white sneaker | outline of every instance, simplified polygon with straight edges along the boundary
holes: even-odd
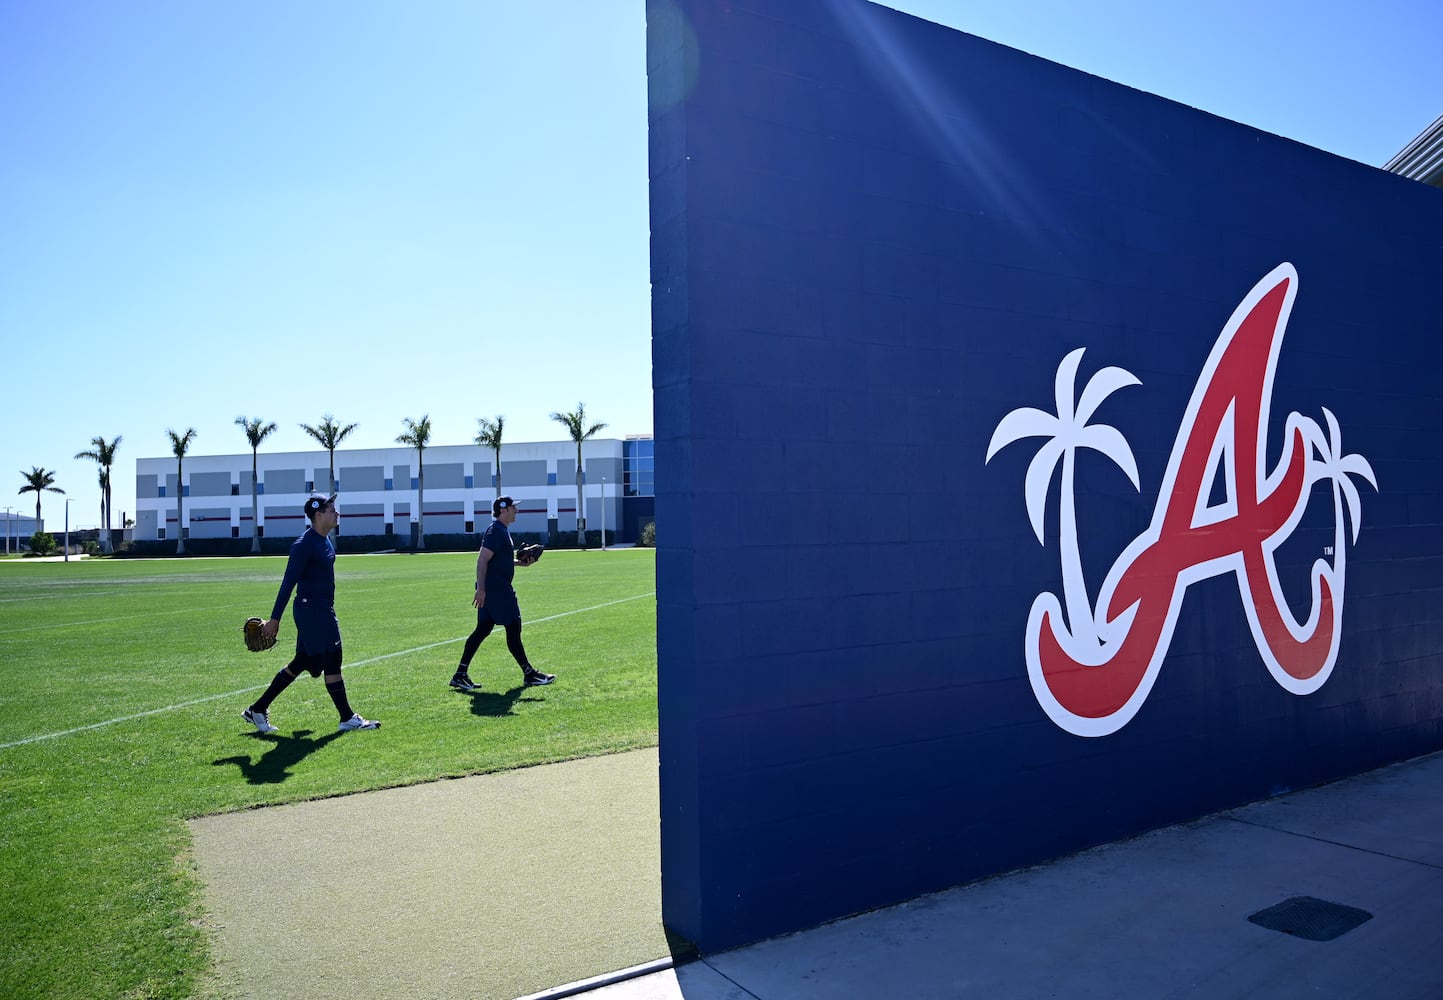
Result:
[[[277,727],[272,726],[268,718],[268,712],[256,712],[248,708],[243,711],[242,716],[246,721],[254,725],[260,734],[265,734],[279,731]]]
[[[351,718],[340,723],[338,731],[343,732],[366,729],[378,729],[380,725],[380,721],[364,719],[359,713],[355,713]]]

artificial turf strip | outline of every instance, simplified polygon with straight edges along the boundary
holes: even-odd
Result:
[[[649,749],[485,775],[192,820],[195,859],[206,884],[205,908],[217,929],[220,989],[238,998],[295,997],[316,1000],[410,997],[505,1000],[661,958],[669,953],[660,921],[657,755]],[[381,731],[346,735],[347,750],[388,734]]]
[[[210,997],[213,953],[186,821],[195,817],[656,746],[657,733],[654,553],[650,549],[551,553],[516,576],[532,662],[559,677],[552,687],[524,689],[499,633],[487,639],[470,672],[484,690],[467,696],[446,687],[473,619],[474,554],[345,555],[337,560],[337,606],[345,643],[345,676],[354,709],[383,722],[383,729],[333,738],[337,717],[321,681],[302,676],[272,705],[271,719],[292,742],[267,744],[238,715],[288,659],[295,632],[288,615],[276,650],[246,653],[239,632],[246,615],[268,613],[285,566],[283,557],[0,563],[0,998],[180,1000]]]

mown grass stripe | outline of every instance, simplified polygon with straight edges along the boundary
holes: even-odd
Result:
[[[6,743],[0,743],[0,751],[107,727],[222,699],[248,694],[268,687],[268,684],[255,685],[233,691],[216,694],[62,731],[42,734]],[[464,641],[465,635],[373,657],[344,665],[348,670]],[[587,613],[620,604],[656,596],[653,592],[580,609],[554,614],[525,623],[535,625],[579,614]]]

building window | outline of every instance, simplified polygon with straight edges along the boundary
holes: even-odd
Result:
[[[466,520],[464,529],[465,533],[474,533],[474,522],[470,520]]]
[[[554,472],[548,472],[547,485],[552,486],[557,485],[557,474]]]
[[[419,488],[418,477],[411,477],[410,482],[410,488],[414,490]]]
[[[165,540],[166,536],[166,529],[163,527],[157,529],[157,540]]]
[[[240,489],[239,484],[231,484],[231,496],[240,496]]]
[[[231,530],[232,532],[232,538],[235,539],[239,538],[239,530],[240,530],[238,526],[232,526]]]
[[[305,488],[306,492],[310,493],[314,493],[314,481],[309,479],[306,483]]]
[[[384,481],[384,491],[393,491],[393,478],[386,478]]]
[[[631,439],[624,442],[623,461],[623,474],[624,496],[655,496],[655,474],[654,439],[647,439]]]
[[[383,533],[387,535],[393,534],[393,523],[389,522],[385,522],[383,526]]]
[[[163,485],[158,487],[158,498],[165,498],[167,495],[167,487]]]
[[[474,488],[474,477],[470,475],[464,476],[464,488],[469,489]]]

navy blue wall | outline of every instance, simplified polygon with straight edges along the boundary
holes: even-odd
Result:
[[[683,0],[649,5],[654,390],[656,417],[663,920],[711,952],[1443,747],[1443,482],[1439,462],[1443,192],[858,0]],[[1045,703],[1031,618],[1063,594],[1068,513],[1087,603],[1127,591],[1151,614],[1179,594],[1145,679],[1127,707],[1073,700],[1076,714]],[[1062,463],[1051,471],[1037,537],[1025,497],[1027,475],[1046,438],[1008,436],[1041,426],[1007,414],[1028,407],[1056,415],[1058,370],[1084,347],[1064,408],[1090,383],[1111,388],[1091,415],[1118,435],[1076,452],[1069,509],[1063,508]],[[1220,472],[1177,504],[1210,508],[1169,529],[1171,562],[1107,579],[1158,525],[1189,405],[1237,397],[1220,453],[1205,434],[1185,452]],[[1302,631],[1341,605],[1339,640],[1293,679],[1267,656],[1264,565]],[[1231,550],[1235,529],[1183,530],[1223,516],[1253,474],[1257,498],[1295,496]],[[1247,385],[1262,385],[1266,440],[1260,473],[1246,449]],[[1261,331],[1272,363],[1210,367],[1228,344]],[[1341,463],[1326,466],[1327,409],[1338,421]],[[1090,648],[1101,657],[1127,632],[1118,625]]]

